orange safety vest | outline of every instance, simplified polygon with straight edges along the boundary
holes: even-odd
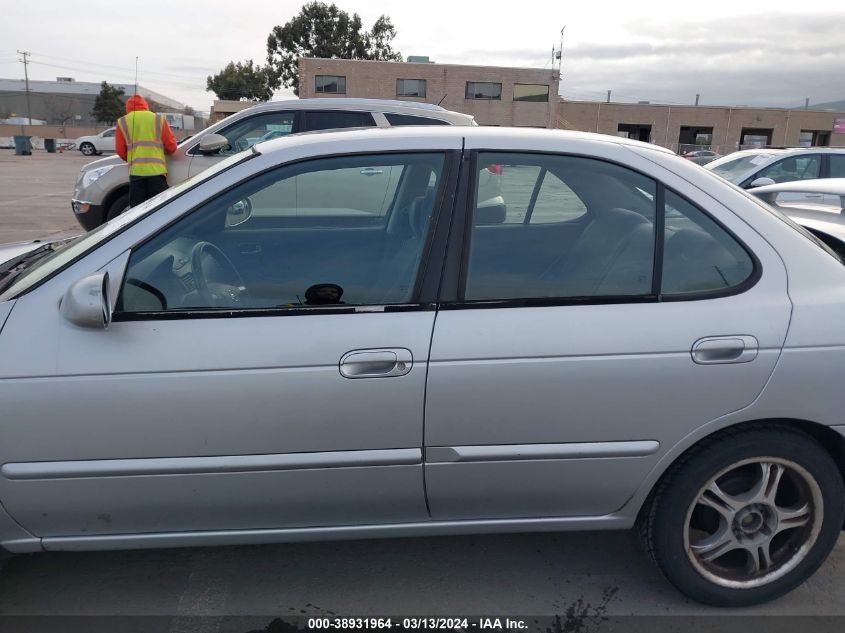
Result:
[[[135,110],[118,119],[117,124],[124,138],[127,149],[127,162],[129,166],[129,174],[133,176],[153,176],[167,174],[167,167],[162,139],[162,115],[145,110]]]

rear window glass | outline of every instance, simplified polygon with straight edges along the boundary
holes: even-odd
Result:
[[[385,117],[391,126],[408,126],[431,125],[449,125],[446,121],[425,117],[410,115],[390,113],[385,113]]]
[[[376,125],[371,113],[365,112],[335,111],[320,111],[318,112],[307,112],[305,118],[305,126],[307,131],[311,131],[359,127],[370,127]]]

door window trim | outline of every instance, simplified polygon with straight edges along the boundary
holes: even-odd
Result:
[[[353,158],[359,156],[375,156],[429,154],[443,155],[443,169],[442,176],[434,202],[427,235],[421,250],[420,261],[410,299],[407,303],[324,306],[303,306],[235,309],[227,308],[203,308],[173,311],[162,310],[131,312],[114,312],[112,322],[183,320],[188,319],[233,318],[342,314],[370,314],[421,311],[432,311],[436,309],[436,293],[431,293],[430,288],[440,279],[445,258],[446,241],[451,223],[456,200],[455,191],[457,184],[461,150],[392,150],[377,152],[362,152],[330,154],[302,158],[269,167],[216,193],[213,198],[223,197],[233,190],[268,173],[303,163],[339,158]],[[208,204],[212,198],[206,198],[131,247],[130,251],[136,250]],[[129,269],[128,264],[120,281],[120,294],[125,284]],[[430,289],[423,293],[424,288]],[[121,299],[118,295],[118,305]]]
[[[762,275],[762,264],[754,252],[737,235],[701,206],[655,177],[625,163],[597,156],[572,152],[561,153],[526,150],[514,150],[506,152],[521,155],[577,158],[595,160],[626,169],[655,182],[656,188],[655,200],[654,261],[651,291],[643,295],[608,295],[581,297],[514,298],[495,300],[474,300],[465,298],[469,263],[470,243],[473,226],[472,218],[475,205],[479,156],[485,153],[504,153],[499,149],[479,148],[470,151],[469,156],[464,156],[462,182],[459,187],[461,197],[455,206],[455,214],[438,305],[438,309],[451,310],[466,309],[514,308],[675,302],[714,299],[742,294],[756,285]],[[665,201],[667,190],[699,211],[738,244],[752,260],[752,273],[741,284],[720,290],[665,295],[658,290],[662,282],[665,229]]]

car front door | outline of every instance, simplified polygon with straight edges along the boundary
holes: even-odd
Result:
[[[294,111],[270,111],[256,114],[235,121],[216,132],[228,139],[229,145],[216,153],[208,155],[202,154],[199,150],[198,145],[189,150],[188,155],[189,160],[187,173],[176,175],[171,184],[182,181],[203,171],[226,157],[247,149],[260,142],[288,135],[298,131],[298,113]]]
[[[518,518],[607,515],[622,507],[663,453],[696,428],[753,402],[772,372],[786,332],[790,311],[783,265],[770,246],[739,219],[668,171],[652,177],[656,165],[617,147],[595,158],[557,154],[479,152],[472,163],[470,192],[487,164],[502,165],[502,194],[508,213],[497,219],[478,212],[478,200],[471,197],[466,224],[457,215],[451,245],[465,243],[463,259],[450,252],[432,345],[426,401],[425,453],[426,489],[433,519]],[[573,154],[595,152],[595,148],[573,147]]]
[[[32,315],[51,305],[56,317],[58,348],[23,380],[0,380],[4,414],[0,492],[5,507],[27,529],[46,540],[92,536],[393,523],[426,520],[421,451],[425,378],[434,314],[433,303],[421,301],[419,278],[438,274],[437,258],[425,260],[433,226],[449,226],[449,209],[442,208],[452,156],[441,151],[324,158],[283,166],[234,185],[217,185],[194,210],[135,244],[128,259],[113,322],[105,331],[80,327],[60,317],[52,298],[35,292],[21,300],[0,341],[8,346],[25,333]],[[250,215],[252,200],[287,191],[285,180],[319,173],[325,188],[348,187],[341,171],[386,164],[402,172],[391,206],[372,208],[366,196],[348,195],[342,208],[311,204],[308,215],[290,213],[295,200],[282,194],[259,215]]]
[[[762,169],[753,176],[747,180],[746,188],[751,183],[761,178],[768,178],[777,183],[790,182],[802,180],[815,179],[822,177],[822,154],[807,154],[806,155],[792,156],[782,159]],[[779,198],[782,202],[791,203],[800,203],[821,204],[823,200],[823,194],[784,192]]]
[[[103,132],[100,139],[98,150],[102,151],[115,152],[115,128],[111,128]]]

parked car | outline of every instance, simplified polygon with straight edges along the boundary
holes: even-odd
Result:
[[[845,148],[817,148],[757,149],[738,151],[708,163],[705,168],[733,183],[745,189],[780,183],[802,180],[845,177]],[[792,193],[784,197],[796,201],[813,202],[803,193]]]
[[[695,163],[700,165],[704,165],[720,157],[720,155],[710,150],[695,150],[691,151],[688,151],[682,154],[682,157]]]
[[[473,117],[430,104],[400,101],[344,98],[319,98],[271,102],[248,108],[232,115],[179,143],[176,153],[168,158],[168,180],[171,185],[177,184],[215,164],[226,157],[244,150],[261,141],[285,135],[335,128],[370,127],[386,127],[402,125],[475,125]],[[127,164],[115,155],[82,166],[73,195],[72,206],[76,219],[88,231],[129,208],[129,179]]]
[[[751,605],[783,595],[810,577],[833,549],[845,521],[843,393],[839,368],[845,364],[845,265],[756,198],[663,149],[621,138],[561,131],[446,126],[434,129],[361,130],[292,136],[254,145],[67,244],[15,255],[0,284],[0,431],[0,544],[15,552],[183,546],[439,534],[637,528],[653,558],[673,585],[695,600],[722,606]],[[479,209],[479,182],[486,172],[501,171],[505,215]],[[374,194],[366,174],[388,169],[391,184]]]
[[[753,188],[748,191],[770,204],[816,236],[839,255],[845,259],[845,202],[845,178],[831,178],[827,179],[796,181]],[[806,197],[802,200],[796,201],[794,194],[801,194]]]
[[[116,127],[111,127],[96,135],[83,136],[78,138],[75,143],[76,147],[83,155],[88,156],[99,155],[105,152],[115,152],[115,135]]]

